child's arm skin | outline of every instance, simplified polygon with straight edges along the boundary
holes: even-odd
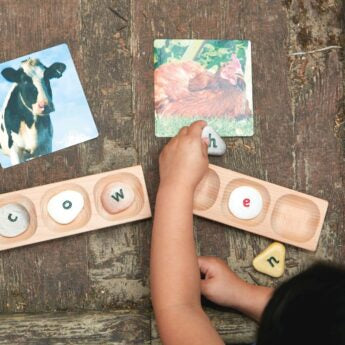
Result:
[[[212,291],[216,292],[219,288],[220,276],[211,274],[217,266],[212,264],[207,258],[197,258],[193,234],[193,217],[192,212],[194,190],[208,169],[207,144],[201,138],[201,132],[206,123],[201,120],[188,127],[183,128],[176,137],[167,144],[160,156],[160,184],[157,196],[151,248],[151,280],[152,300],[161,339],[165,345],[194,345],[203,344],[213,345],[224,344],[202,309],[200,300],[201,288],[209,299],[213,298]],[[261,314],[260,307],[255,312],[250,304],[237,307],[256,318]],[[231,284],[227,288],[236,290],[236,284],[242,281],[238,278],[233,281],[224,279]],[[206,274],[206,281],[201,284],[200,275],[200,270]],[[230,296],[226,298],[226,304],[235,306]],[[239,284],[239,291],[247,285]]]
[[[164,345],[206,345],[218,345],[224,344],[201,308],[200,297],[200,273],[194,245],[193,228],[193,217],[192,210],[194,189],[208,169],[207,144],[201,140],[201,133],[205,122],[196,122],[188,128],[182,128],[178,135],[167,144],[160,156],[160,184],[157,196],[151,246],[151,280],[152,300],[161,339]]]

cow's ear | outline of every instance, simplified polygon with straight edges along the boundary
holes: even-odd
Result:
[[[53,64],[45,70],[45,76],[49,79],[56,78],[60,78],[65,70],[66,70],[66,65],[62,63],[55,63]]]
[[[5,68],[5,69],[1,71],[2,76],[3,76],[7,81],[14,82],[18,83],[20,80],[20,71],[12,68]]]

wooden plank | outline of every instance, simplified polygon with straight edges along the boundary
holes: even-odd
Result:
[[[309,90],[301,92],[296,107],[296,133],[299,139],[296,143],[296,170],[297,182],[301,189],[310,192],[316,193],[329,201],[329,209],[325,224],[325,231],[321,233],[320,244],[316,257],[343,263],[345,251],[345,218],[344,213],[345,197],[343,185],[344,171],[341,142],[334,135],[334,117],[337,112],[337,108],[343,94],[343,89],[340,77],[342,73],[342,66],[339,55],[335,52],[330,52],[326,58],[324,71],[315,71],[315,79]],[[313,135],[309,135],[312,130]]]
[[[87,272],[87,237],[79,236],[67,240],[58,240],[0,253],[1,279],[2,283],[0,287],[0,312],[41,311],[72,308],[82,304],[87,292],[88,285]],[[79,0],[61,0],[57,6],[56,1],[50,0],[43,2],[38,0],[26,1],[2,1],[0,5],[0,29],[2,33],[2,48],[0,54],[0,60],[5,61],[64,42],[69,45],[77,69],[80,73],[79,26]],[[82,171],[82,163],[79,157],[79,147],[87,147],[90,143],[85,143],[78,147],[76,146],[2,171],[0,178],[0,189],[1,193],[32,187],[79,176]]]
[[[148,188],[153,203],[158,181],[158,162],[155,158],[168,139],[154,137],[154,112],[152,99],[153,91],[152,79],[153,71],[152,43],[154,38],[178,38],[249,39],[252,43],[252,51],[254,90],[255,135],[251,138],[226,138],[227,152],[223,157],[210,157],[211,163],[259,178],[264,179],[271,177],[271,181],[291,188],[293,184],[292,167],[293,155],[288,149],[292,144],[293,127],[291,123],[291,116],[288,85],[287,53],[284,42],[287,35],[287,23],[286,12],[280,2],[264,1],[257,2],[249,1],[188,1],[179,6],[174,2],[164,0],[159,2],[143,1],[133,2],[132,16],[136,19],[132,24],[133,74],[133,97],[134,111],[137,121],[141,126],[135,128],[139,159],[144,169],[145,175],[152,183]],[[266,239],[206,220],[195,219],[194,223],[199,254],[221,256],[242,277],[252,282],[251,275],[257,280],[251,270],[251,259],[269,243]],[[273,284],[272,280],[262,278],[263,283]]]
[[[255,132],[253,138],[249,138],[240,144],[236,141],[230,140],[230,149],[221,166],[289,188],[293,188],[293,177],[292,172],[293,156],[290,149],[293,141],[293,127],[291,122],[292,116],[289,102],[288,75],[286,40],[288,33],[288,24],[285,10],[280,2],[261,1],[261,2],[244,1],[234,12],[230,3],[225,14],[227,21],[226,32],[228,32],[227,26],[231,26],[232,17],[229,13],[238,13],[239,23],[238,34],[252,41],[252,50]],[[231,268],[243,278],[253,283],[260,283],[266,285],[274,285],[278,282],[257,273],[253,270],[251,263],[254,257],[266,247],[270,241],[254,235],[242,235],[232,229],[227,229],[224,243],[229,249],[229,254],[226,259]],[[291,266],[288,266],[285,277],[290,275]],[[288,246],[287,251],[289,258],[291,250]]]
[[[212,323],[224,341],[228,344],[251,343],[255,337],[257,329],[257,324],[253,321],[234,311],[230,309],[220,308],[216,309],[212,308],[206,308],[206,312]],[[153,317],[151,325],[152,329],[152,334],[151,336],[152,340],[151,345],[161,345],[162,343],[159,338],[156,322]]]
[[[158,162],[158,154],[168,139],[155,137],[154,123],[153,90],[153,39],[158,38],[224,38],[224,31],[220,28],[223,23],[223,11],[227,1],[187,1],[181,5],[165,0],[158,3],[153,1],[138,1],[132,2],[132,18],[136,18],[132,23],[132,45],[133,67],[132,75],[133,85],[133,111],[135,115],[135,122],[141,125],[135,127],[135,134],[139,159],[143,167],[146,178],[151,182],[147,189],[153,205],[159,181]],[[198,242],[198,250],[204,254],[214,248],[214,253],[222,254],[224,258],[228,256],[228,247],[223,245],[225,241],[225,227],[215,223],[202,222],[195,220]],[[202,236],[206,233],[205,228],[213,233],[212,237],[207,236],[204,241]],[[147,225],[146,232],[151,231],[151,225]],[[197,15],[189,15],[196,12]],[[235,25],[236,20],[231,24]]]
[[[201,23],[197,26],[203,29],[201,33],[205,34],[210,27],[216,31],[214,35],[221,38],[240,38],[252,40],[252,48],[254,103],[255,132],[252,138],[237,139],[233,138],[225,139],[228,149],[226,155],[220,158],[210,160],[211,162],[224,167],[259,178],[267,180],[270,166],[274,160],[279,161],[280,168],[279,180],[271,181],[289,187],[288,181],[293,179],[289,175],[289,166],[292,161],[291,153],[286,148],[291,138],[292,130],[289,117],[289,104],[285,101],[289,96],[287,86],[287,78],[286,57],[284,49],[284,41],[287,31],[286,13],[279,2],[262,1],[253,3],[252,1],[232,2],[222,1],[218,22],[204,27]],[[201,251],[211,255],[216,255],[223,252],[223,258],[227,260],[231,267],[243,273],[244,277],[248,276],[245,272],[253,257],[253,252],[267,246],[267,240],[253,235],[243,234],[232,228],[216,226],[204,222],[198,235],[201,242]],[[279,143],[274,145],[275,135],[280,138]],[[216,238],[217,244],[213,244],[213,235],[214,229]],[[276,61],[267,68],[266,61]],[[221,237],[218,232],[224,233]],[[267,87],[269,81],[271,87]],[[212,236],[208,235],[211,230]],[[263,21],[262,17],[268,19]]]
[[[290,89],[294,101],[292,109],[294,129],[294,172],[296,189],[317,195],[329,201],[329,210],[325,222],[325,230],[321,233],[320,244],[314,257],[343,263],[345,251],[345,207],[344,178],[345,174],[344,163],[344,150],[341,139],[336,137],[336,125],[338,117],[344,115],[344,63],[342,57],[341,49],[334,48],[316,53],[307,53],[308,51],[331,46],[341,46],[343,42],[341,34],[344,23],[343,6],[342,2],[336,2],[331,6],[315,1],[310,0],[302,2],[295,1],[287,2],[287,6],[290,23],[290,44],[289,55],[298,52],[306,52],[301,55],[290,55]]]
[[[287,245],[286,273],[282,279],[274,280],[255,272],[251,264],[252,259],[268,245],[269,241],[263,238],[200,219],[195,220],[198,253],[206,255],[216,255],[226,259],[231,268],[248,281],[266,285],[275,285],[300,271],[317,258],[335,259],[343,254],[343,242],[336,239],[343,234],[344,199],[341,195],[343,172],[339,155],[339,147],[331,131],[324,132],[322,128],[327,118],[332,123],[335,114],[331,106],[322,114],[323,124],[317,130],[319,134],[314,136],[314,127],[308,136],[303,129],[303,120],[298,124],[295,106],[299,104],[300,80],[288,56],[289,52],[301,50],[302,31],[312,30],[314,35],[308,47],[317,49],[319,36],[327,36],[322,43],[326,44],[332,40],[339,40],[340,22],[334,23],[329,18],[339,18],[340,9],[336,7],[320,9],[320,3],[312,0],[306,2],[296,1],[277,2],[267,1],[254,2],[249,1],[196,1],[184,3],[182,7],[168,1],[152,2],[134,2],[133,14],[137,19],[133,24],[133,49],[134,103],[138,121],[143,121],[143,126],[136,129],[139,156],[150,179],[158,181],[158,165],[151,157],[157,155],[167,140],[153,137],[154,130],[152,96],[152,39],[157,38],[246,38],[252,41],[252,49],[255,126],[254,138],[236,139],[226,139],[228,151],[224,157],[210,159],[212,163],[281,185],[327,199],[335,195],[334,212],[330,213],[321,237],[319,248],[315,256]],[[321,145],[311,145],[311,140],[315,142],[326,135],[327,149],[322,155],[332,153],[326,163],[320,162],[324,169],[332,165],[332,178],[326,184],[329,191],[323,190],[315,168],[313,180],[309,178],[309,189],[300,183],[306,174],[303,169],[305,154],[310,155],[307,151],[313,151],[314,162],[323,149]],[[316,109],[320,101],[320,95],[327,98],[330,81],[327,86],[322,83],[318,94],[314,94],[312,102]],[[332,77],[336,95],[340,95],[342,75],[337,67]],[[313,75],[318,68],[318,61],[314,61],[306,72]],[[306,94],[310,87],[315,88],[312,77],[306,87]],[[324,171],[322,184],[330,176]],[[153,200],[156,189],[149,187]],[[329,72],[325,71],[320,78],[328,78]],[[310,7],[319,8],[319,13],[315,14]],[[307,146],[299,145],[302,137]],[[333,97],[331,103],[336,104],[337,100]],[[298,117],[304,119],[305,114]]]
[[[138,165],[136,152],[133,148],[133,128],[130,75],[131,71],[131,61],[129,48],[130,30],[129,23],[121,18],[130,18],[129,1],[123,0],[119,1],[107,0],[102,2],[81,0],[80,5],[80,37],[81,35],[80,49],[82,53],[82,69],[81,78],[87,86],[85,90],[86,95],[100,132],[100,137],[82,152],[83,167],[86,175],[90,171],[97,173],[106,170],[125,167],[123,161],[130,159]]]
[[[0,2],[0,26],[2,37],[1,62],[63,42],[68,43],[101,135],[99,139],[3,171],[0,177],[0,189],[2,193],[143,163],[150,199],[154,201],[158,183],[158,153],[167,140],[154,138],[152,38],[247,38],[252,40],[255,123],[254,138],[226,139],[228,151],[224,157],[212,158],[212,163],[330,200],[330,210],[316,255],[287,246],[286,273],[282,279],[273,280],[254,271],[250,261],[270,242],[260,237],[203,219],[195,219],[198,252],[204,255],[216,255],[225,259],[233,270],[248,281],[260,284],[275,285],[300,271],[317,258],[341,261],[345,254],[345,206],[343,183],[345,173],[341,140],[334,137],[333,124],[345,110],[341,104],[343,72],[339,50],[307,55],[296,58],[288,57],[289,53],[311,50],[330,45],[340,45],[342,19],[340,5],[332,1],[329,6],[315,0],[302,1],[292,0],[281,2],[244,0],[190,1],[186,2],[110,0],[102,1],[40,1],[35,0]],[[123,224],[115,229],[61,239],[0,253],[0,312],[96,309],[137,305],[149,308],[148,270],[149,264],[149,237],[151,221],[128,226]],[[224,320],[223,337],[229,341],[253,341],[255,334],[253,323],[223,311],[219,311],[218,321]],[[26,313],[27,329],[33,326],[39,333],[29,335],[34,343],[49,343],[48,336],[40,342],[37,334],[45,332]],[[3,338],[6,343],[16,344],[7,338],[16,325],[15,320]],[[69,333],[59,343],[78,343]],[[86,328],[85,324],[76,334],[82,338]],[[88,321],[89,326],[98,317],[92,315]],[[6,326],[7,314],[2,320],[5,332]],[[97,343],[90,331],[87,336]],[[107,331],[113,326],[107,323]],[[119,342],[127,342],[121,336]],[[155,333],[153,343],[158,341]]]
[[[101,135],[97,143],[91,145],[81,153],[85,174],[94,173],[138,164],[139,160],[137,149],[141,145],[135,141],[134,128],[142,126],[141,119],[134,119],[132,108],[132,90],[131,71],[132,67],[131,50],[131,22],[136,19],[131,19],[131,1],[121,0],[92,1],[82,0],[80,12],[81,18],[81,48],[83,59],[83,77],[87,86],[86,92],[91,108],[94,112]],[[113,230],[99,231],[95,234],[88,235],[88,268],[89,288],[87,297],[83,302],[86,308],[100,309],[107,308],[125,308],[137,305],[144,306],[149,306],[148,272],[149,250],[149,238],[148,234],[151,222],[147,221],[134,224],[118,226]],[[154,182],[150,180],[150,176],[145,175],[150,189]]]
[[[1,177],[1,191],[6,192],[133,165],[138,164],[137,153],[133,145],[133,123],[131,109],[130,58],[128,45],[129,33],[128,27],[121,29],[122,22],[109,8],[129,13],[129,1],[109,1],[100,3],[85,1],[61,1],[57,7],[55,1],[48,1],[43,5],[38,1],[28,1],[14,2],[2,2],[2,29],[8,37],[3,37],[5,43],[1,53],[4,61],[61,42],[68,42],[82,83],[101,135],[98,139],[53,154],[38,160],[29,162],[18,168],[6,170]],[[99,231],[100,235],[86,234],[62,240],[57,240],[11,251],[0,255],[0,280],[5,281],[0,288],[1,303],[0,307],[2,311],[28,311],[35,312],[51,310],[73,310],[81,308],[103,308],[111,306],[132,305],[134,300],[148,304],[148,292],[147,281],[141,274],[143,266],[147,267],[147,255],[143,255],[142,246],[138,238],[142,239],[148,249],[147,238],[142,232],[140,223],[133,226],[122,225],[112,230]],[[48,31],[42,26],[45,22],[52,26]],[[37,13],[41,13],[40,21],[35,20]],[[120,265],[122,272],[117,272]]]
[[[23,345],[23,344],[34,345],[48,344],[99,345],[103,344],[112,345],[121,345],[150,344],[150,313],[134,310],[115,310],[117,311],[99,312],[58,313],[3,315],[0,316],[0,344]]]
[[[1,62],[16,58],[61,43],[67,43],[75,61],[77,70],[80,71],[79,58],[79,49],[77,28],[79,20],[78,13],[78,0],[61,0],[59,6],[52,0],[47,1],[43,4],[38,0],[32,1],[3,1],[0,5],[0,13],[2,37],[2,48],[0,54]],[[27,162],[15,167],[3,170],[0,182],[0,192],[7,192],[53,182],[66,178],[77,177],[80,167],[77,145],[41,158]],[[50,30],[47,35],[47,26]]]
[[[289,107],[285,114],[279,112],[270,118],[264,118],[260,130],[264,129],[263,135],[260,139],[261,145],[260,156],[265,168],[264,177],[269,181],[323,198],[331,202],[316,254],[312,254],[287,246],[286,273],[282,279],[273,280],[257,273],[248,262],[241,265],[235,263],[236,258],[227,260],[242,277],[257,283],[267,285],[275,285],[299,272],[316,260],[321,259],[338,261],[343,257],[344,243],[344,197],[342,186],[344,172],[340,142],[335,139],[332,127],[341,95],[343,75],[341,70],[339,49],[333,62],[328,60],[326,69],[323,56],[308,55],[297,58],[288,57],[292,52],[315,49],[323,45],[340,43],[339,29],[341,25],[341,16],[336,15],[342,11],[339,4],[326,9],[315,1],[285,1],[289,21],[288,27],[283,30],[277,42],[283,42],[287,36],[286,44],[281,47],[275,47],[275,43],[270,42],[272,48],[259,44],[258,48],[277,52],[280,59],[287,61],[275,71],[276,78],[280,78],[278,90],[283,93],[277,98],[273,97],[273,102],[286,102]],[[263,79],[267,78],[267,82],[255,87],[255,95],[260,94],[272,84],[271,67],[275,68],[278,60],[275,56],[269,59],[259,59]],[[244,241],[235,244],[229,243],[234,250],[241,251],[238,247],[247,249],[241,260],[254,257],[266,246],[259,243],[251,248]],[[269,13],[268,25],[272,24],[278,12],[276,8],[274,13]],[[268,34],[260,30],[268,27],[257,27],[258,36],[264,37]],[[252,13],[254,6],[248,13],[254,24],[258,25]],[[263,103],[262,108],[269,115],[268,105]],[[274,61],[274,66],[269,63],[270,68],[265,68],[266,61]],[[253,57],[254,71],[254,78],[260,78],[255,70],[255,62]],[[260,101],[270,102],[269,94]],[[272,30],[282,30],[277,23]],[[302,32],[309,32],[307,41]],[[316,112],[318,116],[318,121],[313,121]],[[267,141],[275,139],[276,143]],[[282,127],[278,124],[282,120]],[[321,113],[320,104],[323,108]],[[340,111],[345,111],[340,107]]]

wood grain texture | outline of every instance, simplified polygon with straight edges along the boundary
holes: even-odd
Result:
[[[152,39],[157,38],[244,38],[252,40],[253,81],[255,124],[255,135],[251,138],[226,139],[228,151],[224,157],[210,159],[212,163],[286,187],[309,193],[333,202],[337,210],[327,216],[317,253],[314,255],[287,245],[286,273],[282,279],[273,280],[254,271],[251,260],[271,242],[266,239],[204,220],[196,219],[195,224],[198,252],[204,255],[214,255],[222,257],[243,278],[253,283],[276,285],[299,272],[317,259],[337,260],[344,247],[343,233],[344,195],[342,187],[343,172],[340,146],[329,126],[334,121],[335,113],[331,107],[326,108],[315,125],[305,129],[306,114],[296,115],[296,106],[306,110],[298,95],[299,80],[291,67],[290,53],[292,49],[299,51],[300,46],[292,44],[302,36],[293,29],[303,22],[302,30],[311,27],[315,38],[310,43],[311,48],[328,42],[317,41],[318,33],[326,36],[327,27],[316,23],[316,18],[310,9],[319,6],[317,0],[277,2],[267,1],[192,1],[180,6],[174,2],[160,1],[134,2],[133,15],[136,19],[132,24],[133,70],[133,102],[137,120],[142,126],[136,128],[139,158],[148,177],[156,182],[158,178],[157,162],[152,159],[152,155],[157,155],[167,140],[146,135],[154,131],[152,93]],[[320,79],[332,78],[333,97],[328,103],[337,108],[342,91],[343,72],[336,67],[337,72],[325,71]],[[315,109],[319,107],[320,95],[328,97],[328,86],[321,82],[317,93],[309,100]],[[313,179],[308,178],[308,169],[301,169],[312,145],[313,160],[309,162],[309,166],[315,163]],[[317,142],[321,136],[332,154],[325,164],[317,158],[327,155],[322,145],[313,145],[311,141]],[[330,11],[325,4],[323,11],[327,17],[341,13],[341,8],[332,6]],[[338,23],[332,22],[333,35],[339,39],[340,20],[338,15]],[[338,177],[331,181],[327,172],[330,166],[334,167],[331,173]],[[310,65],[310,72],[318,69],[318,60]],[[150,195],[155,196],[156,186],[149,187]],[[323,167],[322,179],[317,173],[319,166]],[[301,184],[302,180],[308,180],[309,188]],[[316,88],[315,81],[311,79],[311,88]],[[336,53],[336,61],[340,61],[340,54]],[[327,188],[320,190],[323,182]]]
[[[13,250],[0,254],[1,276],[0,297],[1,303],[0,310],[4,312],[41,311],[80,307],[88,287],[87,268],[87,238],[82,236],[73,237],[70,241],[58,240],[37,245]],[[59,1],[59,7],[54,0],[42,2],[37,0],[31,1],[3,1],[0,5],[0,27],[2,34],[2,48],[0,54],[1,61],[5,61],[64,42],[68,44],[79,72],[81,57],[79,47],[79,3],[75,0]],[[82,162],[79,156],[80,148],[90,145],[86,143],[26,163],[14,168],[10,168],[2,171],[0,179],[0,189],[2,193],[36,186],[80,176],[82,172]]]
[[[150,314],[146,312],[142,312],[135,310],[117,310],[105,312],[57,313],[53,314],[21,314],[9,316],[0,316],[0,344],[17,345],[43,345],[57,344],[84,345],[136,345],[150,344]]]
[[[343,263],[345,251],[345,202],[344,179],[345,174],[344,165],[344,137],[337,137],[336,126],[337,117],[345,115],[344,102],[344,61],[340,49],[331,49],[321,53],[311,54],[307,53],[303,55],[290,57],[289,62],[290,77],[289,86],[292,97],[292,109],[295,138],[294,143],[294,179],[296,188],[329,200],[329,208],[325,223],[325,230],[321,234],[320,245],[315,257]],[[300,52],[307,52],[313,49],[331,46],[340,46],[344,44],[344,5],[342,1],[327,1],[323,2],[311,1],[304,2],[298,1],[291,1],[287,6],[290,23],[290,46],[289,53]]]
[[[86,174],[99,172],[138,164],[139,159],[138,150],[141,144],[136,142],[135,133],[135,127],[142,124],[135,124],[132,106],[132,82],[131,71],[132,67],[131,48],[131,2],[123,0],[89,1],[81,1],[81,49],[83,53],[83,74],[87,86],[85,91],[91,107],[94,113],[101,135],[99,140],[82,152],[83,166]],[[89,234],[87,247],[88,255],[88,264],[89,292],[84,305],[93,309],[105,309],[111,307],[149,306],[148,271],[150,221],[117,227],[115,231],[100,231],[97,235]],[[144,176],[149,183],[150,189],[153,183],[148,176]]]
[[[228,150],[225,156],[211,159],[211,163],[329,200],[330,204],[317,252],[312,254],[287,245],[286,275],[276,280],[255,272],[250,261],[271,242],[267,239],[197,217],[194,222],[198,253],[205,255],[216,255],[226,260],[233,270],[249,282],[268,285],[276,285],[300,271],[317,259],[343,261],[345,250],[344,139],[340,136],[344,121],[343,84],[344,63],[341,59],[341,49],[293,57],[290,53],[343,44],[341,0],[288,0],[284,1],[226,0],[161,1],[99,0],[2,0],[0,4],[1,62],[63,42],[68,43],[100,134],[98,139],[32,161],[0,173],[0,193],[8,192],[139,164],[143,165],[152,206],[158,185],[158,154],[168,139],[154,138],[153,79],[153,38],[180,38],[251,39],[252,46],[255,134],[252,138],[226,138]],[[36,312],[91,309],[103,310],[107,318],[109,309],[142,306],[150,314],[148,279],[150,233],[152,222],[144,221],[138,223],[52,241],[0,253],[0,312]],[[97,344],[98,329],[87,332],[85,324],[76,328],[75,337],[70,331],[61,338],[55,322],[50,335],[48,319],[58,317],[54,314],[30,316],[2,316],[2,340],[4,344],[16,344],[7,338],[15,326],[36,330],[29,334],[32,344],[78,344],[78,336],[81,344]],[[255,337],[255,325],[248,320],[228,311],[210,311],[224,338],[229,342],[252,342]],[[104,321],[105,343],[127,343],[124,335],[115,340],[109,332],[116,332],[120,329]],[[103,314],[89,312],[87,325],[100,324]],[[78,323],[82,315],[72,314],[61,324]],[[147,333],[138,332],[144,340],[138,344],[147,342]],[[153,343],[158,344],[157,335],[153,330]],[[134,327],[127,335],[136,334]],[[13,321],[9,328],[5,320]]]
[[[208,307],[205,310],[212,323],[226,344],[230,344],[251,343],[255,337],[257,329],[257,324],[253,321],[229,309],[222,309],[220,308],[216,309]],[[152,341],[151,345],[161,345],[162,343],[159,338],[156,322],[153,318],[151,323],[152,330],[151,337]]]

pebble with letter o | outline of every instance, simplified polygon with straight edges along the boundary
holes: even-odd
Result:
[[[49,201],[47,207],[47,211],[50,216],[56,223],[64,225],[73,222],[78,216],[82,210],[84,206],[84,199],[83,195],[79,192],[72,190],[67,190],[59,193],[52,197]]]

